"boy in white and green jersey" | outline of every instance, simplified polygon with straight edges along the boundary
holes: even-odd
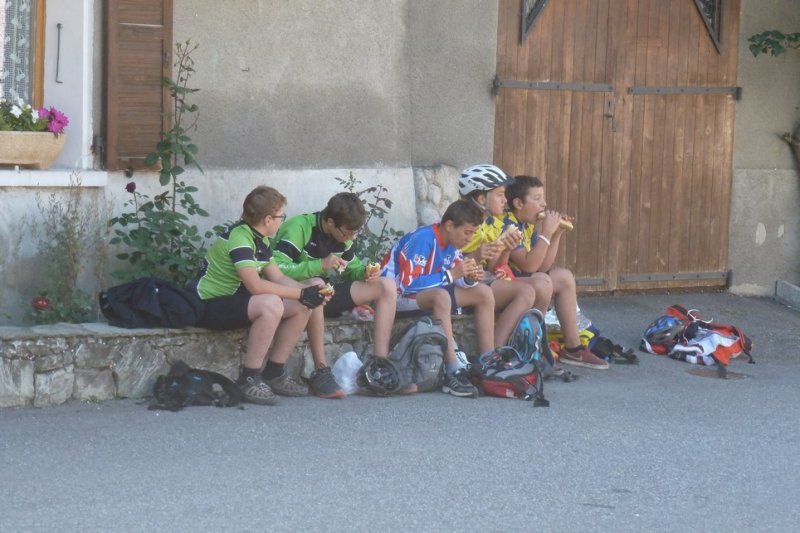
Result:
[[[286,198],[273,188],[261,186],[250,192],[244,201],[242,220],[214,242],[209,250],[193,283],[197,293],[204,302],[204,315],[198,325],[211,329],[225,330],[249,327],[247,349],[237,384],[248,402],[269,405],[277,403],[276,393],[289,396],[307,395],[307,388],[293,380],[284,370],[284,366],[310,318],[316,314],[321,317],[322,305],[327,299],[319,291],[324,285],[318,278],[304,285],[284,276],[276,265],[269,244],[269,236],[274,235],[285,218]],[[267,363],[262,376],[261,368],[266,358]]]

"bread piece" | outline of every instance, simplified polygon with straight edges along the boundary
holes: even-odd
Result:
[[[319,293],[324,295],[327,296],[332,296],[334,293],[334,287],[329,283],[319,290]]]
[[[566,230],[571,230],[575,227],[574,226],[572,222],[563,218],[562,218],[559,223],[559,227]],[[539,220],[543,219],[546,215],[545,216],[545,212],[541,212],[537,215],[537,219]]]
[[[370,277],[377,273],[380,269],[380,267],[379,263],[373,262],[369,262],[366,266],[366,277]]]

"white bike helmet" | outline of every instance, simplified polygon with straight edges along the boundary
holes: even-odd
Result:
[[[475,165],[467,168],[462,171],[459,179],[459,191],[462,196],[466,196],[475,191],[489,191],[501,186],[507,185],[513,182],[513,177],[510,177],[502,170],[494,165],[484,164],[482,165]]]

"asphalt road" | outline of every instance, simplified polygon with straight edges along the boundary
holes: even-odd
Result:
[[[388,399],[354,396],[340,402],[307,398],[285,400],[281,406],[235,408],[191,407],[177,413],[150,410],[134,401],[0,410],[0,532],[124,531],[796,531],[800,518],[800,437],[798,397],[800,313],[768,299],[741,298],[728,294],[684,294],[583,298],[581,310],[611,339],[634,348],[643,329],[672,302],[697,307],[718,320],[739,325],[755,339],[756,366],[735,360],[730,369],[746,377],[724,381],[690,374],[691,365],[641,353],[638,366],[614,366],[608,371],[575,370],[582,377],[574,383],[547,382],[549,408],[535,408],[528,402],[492,398],[460,399],[437,393]]]

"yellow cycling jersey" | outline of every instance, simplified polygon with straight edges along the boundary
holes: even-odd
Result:
[[[498,239],[502,232],[505,225],[502,217],[488,216],[478,228],[473,236],[472,240],[465,246],[461,249],[462,253],[467,254],[474,252],[479,248],[481,244],[486,243],[493,242]]]

